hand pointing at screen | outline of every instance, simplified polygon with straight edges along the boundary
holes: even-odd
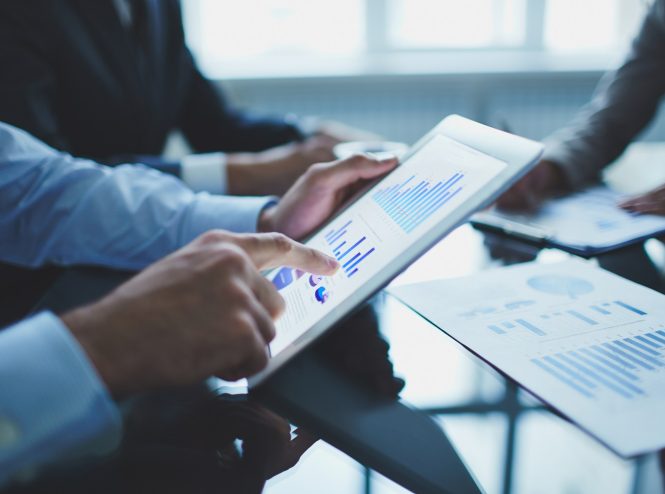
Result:
[[[284,311],[284,302],[271,283],[260,274],[259,270],[284,265],[323,275],[332,275],[339,266],[334,259],[278,234],[262,234],[246,235],[212,231],[203,235],[187,246],[151,266],[100,301],[65,314],[62,320],[79,342],[111,392],[117,395],[169,386],[185,385],[215,374],[227,380],[234,380],[257,373],[268,363],[267,345],[275,336],[274,320]]]

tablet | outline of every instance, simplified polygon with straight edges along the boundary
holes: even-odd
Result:
[[[401,160],[402,163],[329,221],[304,243],[335,257],[342,265],[334,276],[322,277],[286,267],[273,270],[268,276],[286,301],[286,311],[276,322],[276,336],[270,345],[271,358],[265,369],[249,379],[249,387],[256,386],[386,285],[446,235],[480,209],[490,204],[504,191],[534,165],[542,152],[542,146],[538,143],[499,131],[453,114],[446,118],[413,146]]]

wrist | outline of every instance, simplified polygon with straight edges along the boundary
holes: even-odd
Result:
[[[108,348],[105,349],[101,340],[105,331],[103,326],[105,317],[99,317],[98,303],[93,305],[81,307],[68,312],[60,317],[62,321],[76,339],[85,352],[88,358],[96,370],[99,376],[111,393],[115,395],[122,392],[124,388],[123,380],[119,368],[120,362],[108,357]]]
[[[548,160],[544,160],[542,163],[547,172],[543,176],[542,182],[540,186],[545,192],[554,193],[563,192],[570,189],[570,185],[563,169],[558,163]]]
[[[252,182],[250,177],[252,169],[251,164],[251,159],[247,153],[228,154],[226,165],[227,189],[229,194],[236,195],[248,195],[248,184]]]
[[[275,222],[275,214],[277,207],[274,203],[263,209],[260,214],[257,224],[257,233],[267,233],[276,231]]]

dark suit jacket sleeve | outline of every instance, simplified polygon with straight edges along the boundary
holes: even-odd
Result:
[[[657,0],[648,13],[625,61],[619,69],[606,75],[597,89],[591,103],[585,107],[571,125],[549,138],[543,158],[559,164],[566,174],[571,185],[578,187],[598,179],[602,169],[616,159],[653,118],[665,93],[665,0]]]
[[[0,119],[6,122],[26,130],[54,147],[64,150],[68,149],[67,140],[60,134],[57,118],[53,109],[53,99],[56,86],[56,78],[53,67],[47,63],[46,47],[41,39],[31,36],[34,26],[29,25],[30,19],[26,20],[23,9],[18,9],[14,2],[0,3],[0,66],[2,70],[0,77]],[[35,15],[38,21],[42,19]]]
[[[284,117],[273,118],[255,115],[232,106],[226,98],[223,91],[201,73],[185,43],[181,11],[179,2],[175,0],[170,4],[171,11],[169,31],[180,37],[176,40],[182,51],[180,63],[184,66],[187,77],[186,97],[179,120],[179,126],[196,152],[222,151],[227,152],[247,152],[263,150],[290,142],[302,140],[304,136],[297,126],[285,121]]]
[[[196,152],[221,151],[229,152],[260,151],[290,142],[302,140],[303,136],[298,127],[286,122],[284,118],[272,118],[255,116],[232,107],[226,99],[221,90],[202,75],[188,52],[191,78],[189,83],[188,94],[181,120],[181,129]]]

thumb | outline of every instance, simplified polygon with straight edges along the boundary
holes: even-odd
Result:
[[[325,181],[328,186],[336,189],[340,189],[361,180],[376,178],[385,174],[394,168],[398,162],[398,158],[391,158],[382,160],[378,160],[365,155],[355,155],[349,158],[331,163],[320,169],[321,179]]]
[[[280,233],[268,233],[264,234],[246,235],[240,240],[240,247],[244,249],[256,267],[260,270],[283,266],[287,266],[302,270],[310,273],[324,275],[333,275],[339,267],[339,263],[333,258],[317,250],[299,243]]]

